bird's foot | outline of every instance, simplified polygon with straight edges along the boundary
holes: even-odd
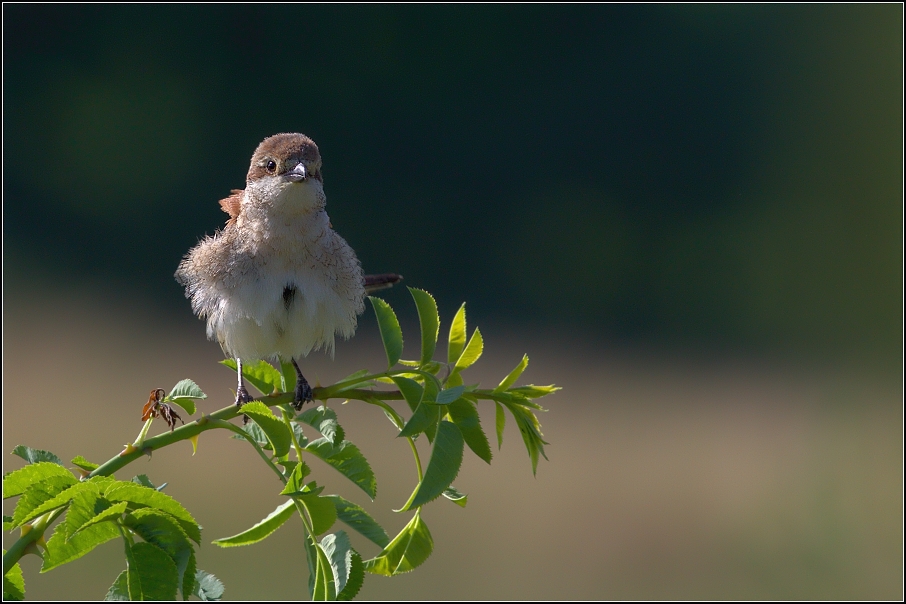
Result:
[[[303,376],[303,378],[297,380],[296,386],[294,392],[294,399],[292,403],[293,408],[298,411],[305,403],[313,401],[313,392],[311,387]]]
[[[244,385],[245,384],[240,384],[237,389],[235,404],[236,406],[241,408],[245,404],[254,401],[253,397],[249,394]],[[243,415],[243,425],[247,424],[249,420],[248,415]]]

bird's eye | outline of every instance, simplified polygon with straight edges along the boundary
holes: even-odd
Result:
[[[266,165],[266,169],[269,173],[273,174],[276,170],[277,166],[275,161],[271,160],[269,160]]]

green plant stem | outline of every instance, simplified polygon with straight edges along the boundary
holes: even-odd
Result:
[[[12,568],[28,551],[29,546],[36,547],[36,543],[40,542],[50,524],[65,511],[67,506],[63,506],[39,517],[30,524],[30,530],[20,536],[20,537],[3,556],[3,571],[4,577]]]

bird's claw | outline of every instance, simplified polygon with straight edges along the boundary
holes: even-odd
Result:
[[[298,380],[294,391],[294,399],[292,403],[293,408],[298,411],[305,403],[313,401],[313,392],[311,387],[303,377],[301,380]]]

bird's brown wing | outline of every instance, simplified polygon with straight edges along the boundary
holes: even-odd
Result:
[[[234,222],[240,213],[241,201],[244,191],[245,190],[237,190],[233,189],[230,196],[219,201],[219,204],[222,210],[227,213],[230,217],[229,223]]]
[[[377,291],[390,288],[395,284],[401,281],[403,277],[397,274],[387,273],[389,274],[365,275],[364,279],[364,283],[366,294],[370,294]]]

